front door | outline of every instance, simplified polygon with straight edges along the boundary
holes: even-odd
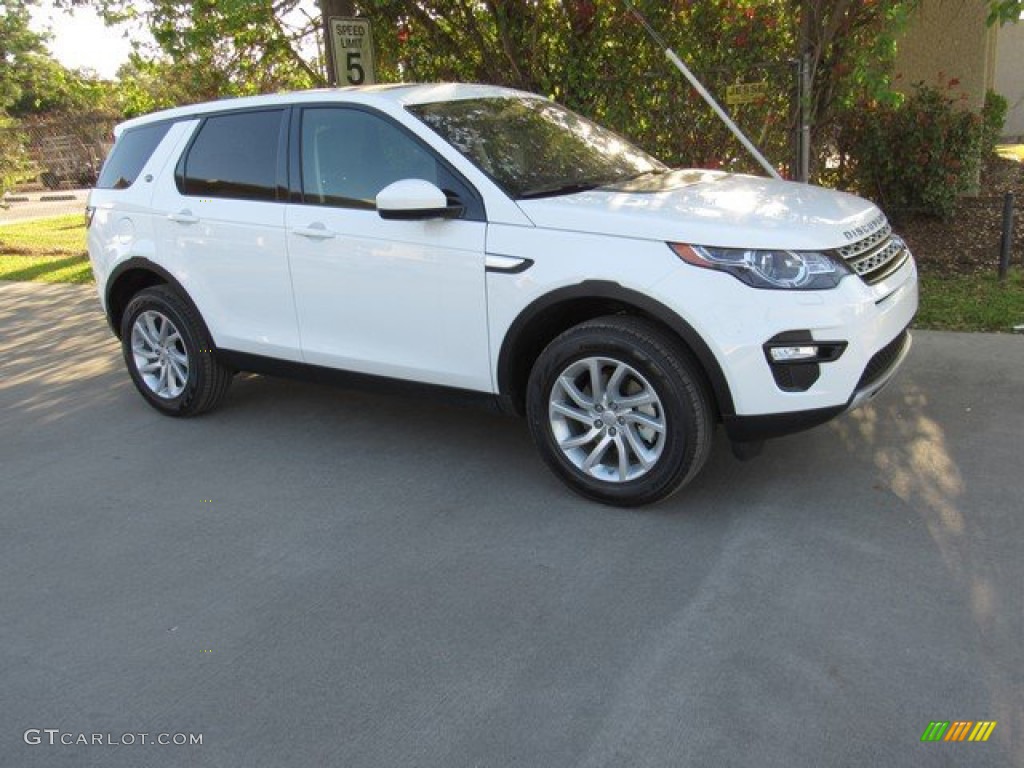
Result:
[[[302,202],[289,205],[286,214],[287,240],[303,356],[307,363],[372,374],[482,391],[491,391],[486,304],[484,254],[486,226],[482,216],[422,221],[391,221],[382,219],[375,210],[375,194],[392,182],[413,177],[432,182],[452,196],[465,197],[472,193],[428,148],[387,117],[354,107],[312,107],[299,110]]]

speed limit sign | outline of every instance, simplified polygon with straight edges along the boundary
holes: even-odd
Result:
[[[331,17],[329,21],[330,37],[336,75],[336,82],[340,85],[358,85],[371,84],[376,83],[371,24],[367,19],[357,18]]]

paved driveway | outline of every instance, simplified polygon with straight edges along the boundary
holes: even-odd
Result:
[[[656,509],[629,512],[592,505],[567,494],[535,457],[521,422],[483,413],[249,376],[238,379],[224,408],[197,421],[176,421],[156,415],[133,391],[89,289],[0,283],[0,766],[38,766],[422,766],[1024,766],[1024,565],[1020,556],[1024,529],[1024,338],[920,333],[906,371],[874,404],[827,427],[776,442],[754,463],[737,463],[721,441],[703,474],[688,491]],[[919,737],[931,720],[997,720],[989,742],[921,744]],[[142,745],[154,739],[201,735],[201,746]],[[62,746],[97,734],[103,744]]]

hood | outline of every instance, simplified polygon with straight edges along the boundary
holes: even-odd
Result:
[[[834,249],[859,238],[853,231],[860,227],[876,227],[880,212],[874,204],[856,196],[809,185],[766,178],[701,170],[679,170],[626,183],[559,197],[517,201],[521,208],[537,227],[723,247],[804,250]]]

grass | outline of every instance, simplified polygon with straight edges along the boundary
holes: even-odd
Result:
[[[0,226],[0,280],[32,281],[52,283],[89,283],[93,279],[87,256],[85,227],[82,215],[74,214],[63,216]]]
[[[1010,332],[1015,325],[1024,325],[1024,273],[1017,267],[1010,271],[1006,281],[1001,284],[995,274],[941,277],[922,274],[920,287],[921,301],[914,327],[941,330],[970,331],[993,331]]]
[[[1014,325],[1024,324],[1024,272],[1014,267],[1006,283],[1000,283],[994,275],[954,276],[936,276],[922,274],[920,308],[915,325],[920,328],[963,331],[1010,331]],[[23,223],[0,226],[0,280],[32,281],[54,283],[88,283],[93,280],[86,254],[84,221],[77,214]]]

